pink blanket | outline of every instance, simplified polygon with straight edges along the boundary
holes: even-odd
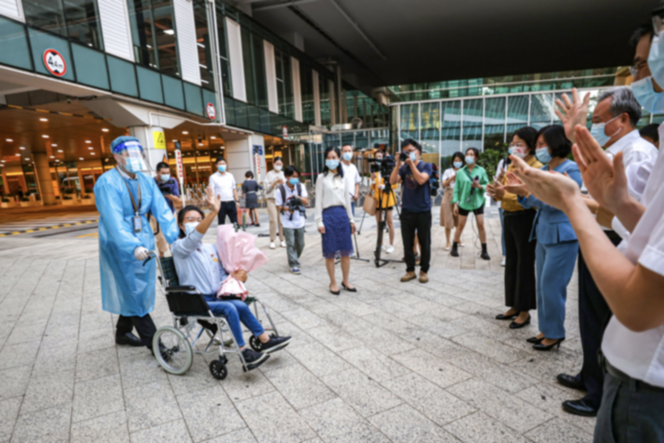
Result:
[[[243,269],[247,274],[254,270],[259,268],[268,262],[268,256],[255,246],[256,236],[240,230],[236,232],[231,224],[219,226],[217,232],[217,250],[223,266],[226,271],[230,274]],[[241,281],[229,276],[223,283],[217,294],[218,298],[225,295],[233,295],[241,297],[243,301],[248,294],[246,287]]]

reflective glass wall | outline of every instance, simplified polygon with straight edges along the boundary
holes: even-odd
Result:
[[[22,0],[26,24],[61,36],[86,46],[102,50],[103,46],[99,21],[99,15],[96,0]]]

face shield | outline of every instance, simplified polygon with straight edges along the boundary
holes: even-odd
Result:
[[[141,145],[137,140],[126,140],[113,147],[115,162],[128,172],[134,174],[140,172],[149,173],[148,163]]]

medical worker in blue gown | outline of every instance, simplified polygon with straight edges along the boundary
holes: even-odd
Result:
[[[117,167],[106,172],[97,180],[94,189],[96,206],[100,214],[99,231],[100,266],[103,310],[119,315],[116,330],[116,344],[152,347],[152,340],[156,328],[149,314],[154,309],[155,297],[156,264],[153,259],[143,266],[143,262],[149,257],[148,252],[155,249],[155,239],[146,214],[150,213],[156,218],[167,241],[172,244],[178,237],[178,228],[172,212],[153,179],[141,172],[148,170],[143,148],[135,137],[123,136],[112,141],[111,147]],[[134,327],[137,331],[140,339],[131,332]]]

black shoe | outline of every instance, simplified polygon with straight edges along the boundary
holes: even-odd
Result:
[[[555,346],[555,348],[559,348],[561,343],[566,338],[562,338],[560,339],[559,339],[555,342],[549,345],[545,345],[541,343],[542,342],[533,345],[533,349],[540,351],[549,351],[553,349]]]
[[[530,325],[531,321],[531,317],[529,316],[527,320],[522,323],[517,323],[516,321],[512,321],[512,322],[509,326],[510,329],[517,329],[522,328],[528,325]]]
[[[480,257],[481,259],[486,260],[490,260],[490,257],[486,251],[482,251]]]
[[[583,391],[587,390],[584,383],[581,381],[580,377],[577,377],[566,374],[559,374],[556,378],[559,384],[569,388],[578,390]]]
[[[344,290],[351,292],[357,292],[357,289],[355,287],[351,288],[347,286],[342,282],[342,286]]]
[[[581,399],[582,400],[575,400],[565,401],[562,403],[562,407],[565,412],[576,415],[588,417],[597,417],[598,409],[588,404],[585,400]]]
[[[499,314],[495,316],[495,319],[500,320],[511,320],[515,319],[518,315],[518,314],[507,315],[503,314]]]
[[[242,353],[248,370],[251,370],[257,368],[269,358],[269,355],[265,353],[256,352],[251,349],[247,348],[242,351]]]
[[[335,295],[340,295],[340,290],[334,291],[331,289],[331,286],[329,289],[332,294]]]
[[[133,346],[137,347],[144,346],[140,339],[130,332],[129,332],[121,336],[116,336],[115,343],[119,345],[126,345]]]
[[[205,320],[200,320],[200,319],[196,321],[200,324],[200,325],[204,327],[214,334],[216,334],[218,330],[218,328],[216,324],[209,322]]]
[[[263,352],[268,354],[274,352],[278,351],[286,347],[291,341],[293,337],[270,337],[269,341],[265,343],[262,343],[261,347]]]
[[[542,342],[544,338],[545,337],[540,338],[534,337],[532,337],[525,340],[529,343],[538,344]]]
[[[453,257],[459,257],[458,248],[458,243],[456,242],[454,242],[452,248],[451,252],[450,250],[450,255]]]

